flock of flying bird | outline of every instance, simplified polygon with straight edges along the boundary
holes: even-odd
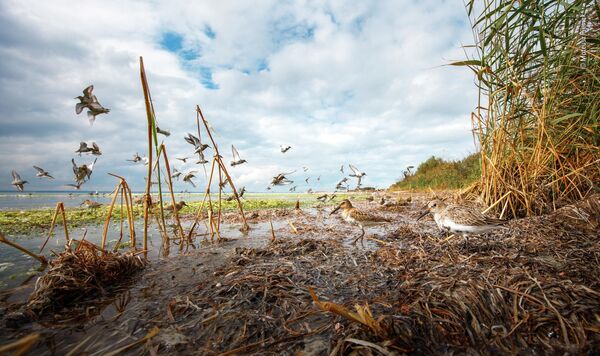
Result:
[[[103,107],[93,93],[94,86],[90,85],[83,90],[83,94],[74,98],[79,100],[75,107],[75,111],[79,116],[85,108],[91,127],[95,121],[97,116],[101,114],[108,114],[110,109]],[[67,185],[79,190],[83,184],[90,180],[97,158],[92,163],[79,165],[72,159],[72,168],[75,182]],[[202,142],[200,138],[188,133],[184,140],[194,148],[193,154],[198,156],[195,164],[202,165],[209,163],[204,151],[211,146]],[[348,177],[344,176],[335,186],[335,191],[345,191],[350,190],[348,182],[350,176],[357,179],[356,189],[360,189],[362,180],[366,174],[351,164],[349,166],[351,172]],[[89,143],[81,141],[78,149],[74,151],[80,156],[84,154],[90,154],[94,156],[102,155],[102,151],[96,142]],[[198,171],[193,169],[183,172],[174,167],[172,177],[196,187],[194,180]],[[270,190],[276,186],[290,185],[295,182],[287,177],[297,171],[288,172],[282,172],[272,178],[266,189]],[[21,178],[18,172],[12,170],[12,185],[22,192],[28,181]],[[248,162],[240,156],[240,154],[233,144],[231,147],[233,160],[229,164],[234,167]],[[38,166],[32,166],[37,171],[36,176],[40,178],[55,179],[48,171]],[[135,153],[132,158],[126,161],[137,163],[149,164],[148,158]],[[325,194],[316,199],[325,202],[334,198],[335,194],[329,195]],[[170,137],[170,131],[157,127],[157,133]],[[287,153],[292,147],[288,145],[280,145],[281,154]],[[176,158],[184,164],[193,157]],[[238,193],[240,198],[246,190],[243,186]],[[296,191],[297,184],[288,189],[291,193]],[[308,185],[311,177],[307,177],[303,180]],[[340,172],[344,175],[344,164],[340,168]],[[219,182],[220,186],[224,187],[227,182]],[[308,167],[303,167],[304,172],[308,171]],[[308,193],[312,193],[313,189],[308,189]],[[320,182],[320,176],[315,179]],[[233,199],[233,196],[226,199]]]
[[[74,98],[79,100],[80,102],[76,104],[75,109],[76,114],[81,114],[84,109],[88,109],[87,114],[91,126],[98,115],[110,113],[110,109],[103,107],[99,102],[97,98],[93,93],[93,84],[83,90],[83,94]],[[74,158],[71,160],[75,183],[66,185],[79,190],[84,183],[88,181],[91,177],[97,158],[90,164],[77,165]],[[97,156],[103,155],[98,145],[93,141],[90,146],[85,142],[80,142],[80,146],[75,152],[80,156],[84,153],[88,153]],[[12,174],[13,179],[11,184],[16,187],[19,191],[23,191],[25,185],[29,182],[22,179],[20,175],[13,169]],[[49,172],[42,168],[34,165],[33,168],[37,171],[36,176],[42,178],[55,179]]]

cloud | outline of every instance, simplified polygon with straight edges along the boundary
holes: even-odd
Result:
[[[385,187],[393,182],[407,165],[416,165],[433,154],[455,159],[475,150],[470,129],[470,112],[475,107],[476,91],[471,74],[465,70],[443,66],[450,60],[463,58],[461,45],[471,42],[471,33],[462,4],[449,1],[382,1],[357,4],[340,1],[282,2],[273,0],[251,3],[234,1],[166,2],[118,1],[77,2],[9,1],[0,2],[0,57],[0,190],[10,190],[10,171],[15,168],[30,182],[29,189],[65,189],[62,185],[73,182],[70,161],[80,141],[96,141],[104,152],[86,189],[109,190],[116,182],[107,172],[123,174],[136,191],[144,188],[145,167],[126,162],[136,151],[144,156],[146,118],[139,78],[138,58],[143,55],[159,125],[173,134],[164,140],[173,164],[181,169],[194,169],[194,164],[181,165],[172,158],[190,155],[192,150],[182,137],[196,130],[194,107],[198,103],[216,131],[222,154],[230,161],[230,146],[233,142],[248,163],[231,169],[234,179],[252,191],[262,191],[275,173],[297,170],[291,177],[303,189],[331,189],[340,178],[339,165],[353,163],[368,174],[363,184]],[[75,98],[88,84],[94,84],[94,94],[112,112],[99,116],[92,128],[84,115],[74,114]],[[58,178],[53,182],[34,180],[32,164],[43,166]],[[279,150],[280,144],[290,144],[294,148],[284,155]],[[310,175],[313,182],[320,174],[321,182],[306,185],[303,180]],[[201,173],[197,182],[203,187],[205,179]],[[179,182],[175,189],[191,188]],[[305,174],[301,166],[310,167]]]

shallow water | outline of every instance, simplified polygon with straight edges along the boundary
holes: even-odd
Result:
[[[5,291],[27,283],[41,274],[39,261],[20,251],[4,244],[0,244],[0,291]],[[179,245],[173,242],[168,246],[162,245],[162,238],[155,224],[150,226],[148,237],[148,257],[152,260],[178,255],[180,251]],[[68,230],[71,239],[81,240],[87,230],[85,240],[100,245],[103,225],[88,225],[88,226]],[[53,257],[53,252],[59,253],[64,250],[66,240],[64,232],[58,224],[55,233],[46,246],[42,254],[47,258]],[[47,236],[17,235],[10,237],[10,240],[33,252],[38,253]],[[221,236],[228,239],[237,239],[246,237],[240,230],[241,224],[221,224]],[[119,224],[111,223],[107,238],[107,249],[112,250],[119,240],[120,234]],[[269,222],[260,223],[251,223],[251,235],[264,235],[270,230]],[[136,221],[136,246],[139,251],[143,249],[142,233],[143,233],[142,221]],[[122,244],[129,242],[129,237],[125,223],[122,240]],[[202,223],[195,231],[201,235],[207,232]],[[287,224],[284,222],[273,222],[275,229]],[[182,223],[185,232],[189,231],[189,223]],[[120,251],[128,251],[130,246],[125,246]],[[202,236],[195,240],[202,240]],[[252,241],[248,242],[252,245]]]
[[[101,192],[97,195],[92,195],[88,192],[0,192],[0,210],[27,210],[49,208],[54,208],[58,202],[63,202],[66,207],[80,207],[83,201],[87,199],[103,204],[110,203],[112,198],[110,192]],[[314,201],[319,194],[289,193],[246,193],[244,197],[250,199],[267,199],[291,201]],[[175,193],[176,200],[195,201],[202,201],[204,197],[204,193]],[[224,195],[230,195],[227,191]],[[213,198],[217,196],[212,194]],[[139,193],[133,195],[140,195]]]

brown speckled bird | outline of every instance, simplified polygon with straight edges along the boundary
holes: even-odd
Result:
[[[481,212],[474,210],[469,207],[460,205],[448,204],[441,200],[435,199],[428,203],[427,208],[418,218],[417,221],[430,213],[433,215],[434,220],[439,228],[444,231],[462,234],[466,242],[468,242],[468,234],[480,234],[489,232],[497,229],[504,228],[506,221],[485,216]]]
[[[364,226],[370,226],[377,225],[390,222],[392,221],[384,217],[379,216],[358,210],[357,208],[353,207],[352,203],[347,199],[345,199],[329,214],[332,215],[340,209],[342,209],[342,218],[347,222],[352,224],[357,225],[361,228],[361,235],[354,239],[352,243],[355,244],[359,239],[362,243],[365,233]]]

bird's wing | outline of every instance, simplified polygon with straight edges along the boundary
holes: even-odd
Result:
[[[87,105],[88,104],[81,103],[77,103],[76,106],[76,114],[79,115]]]
[[[93,170],[95,164],[97,160],[97,158],[88,166],[89,172],[90,170],[90,176],[91,174],[91,173]]]
[[[360,171],[354,166],[351,164],[349,164],[350,169],[352,170],[355,175],[360,175]]]
[[[44,169],[43,169],[39,167],[34,165],[33,168],[37,170],[39,173],[43,173],[45,172]]]
[[[73,171],[76,175],[77,173],[78,168],[74,160],[75,159],[72,159]]]
[[[192,138],[193,136],[192,134],[188,133],[188,136],[184,137],[185,141],[189,143],[190,144],[194,145],[194,142]]]
[[[80,145],[79,150],[83,150],[88,148],[87,145],[88,144],[84,142],[80,142]]]
[[[18,180],[20,181],[21,179],[19,174],[14,170],[12,170],[12,175],[14,180]]]
[[[91,99],[93,94],[92,93],[94,87],[92,86],[94,85],[89,85],[91,86],[86,87],[83,91],[84,96]]]
[[[240,159],[239,153],[238,152],[234,146],[232,144],[232,150],[233,160],[235,161],[239,161]]]
[[[94,142],[93,141],[92,145],[94,149],[95,150],[99,151],[100,150],[98,145]]]

